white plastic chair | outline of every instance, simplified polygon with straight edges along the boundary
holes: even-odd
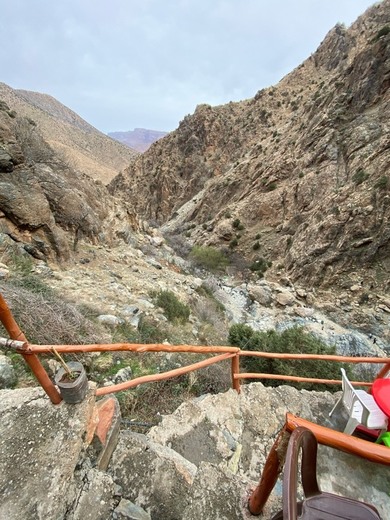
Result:
[[[388,418],[382,411],[376,403],[372,395],[363,390],[356,390],[351,384],[346,375],[345,370],[341,367],[342,379],[342,395],[329,414],[330,417],[336,409],[343,405],[349,414],[349,418],[346,426],[344,430],[344,434],[352,434],[358,425],[360,424],[369,429],[381,430],[381,433],[387,430]]]

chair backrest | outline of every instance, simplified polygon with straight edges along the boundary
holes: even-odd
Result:
[[[300,449],[302,448],[301,471],[302,485],[305,497],[309,497],[321,493],[318,485],[316,473],[317,467],[317,440],[313,433],[308,429],[304,427],[298,427],[291,434],[288,446],[285,463],[283,487],[283,518],[289,519],[290,517],[295,518],[297,514],[297,498],[298,476],[298,466]]]
[[[348,409],[346,410],[351,411],[353,407],[354,403],[356,399],[356,393],[347,376],[344,368],[341,368],[342,380],[342,388],[343,394],[342,399],[344,406]]]
[[[369,504],[337,495],[333,495],[329,493],[322,493],[318,486],[316,474],[317,441],[315,435],[308,429],[304,427],[297,427],[291,434],[287,450],[283,481],[283,517],[279,512],[273,519],[295,520],[299,518],[312,519],[329,518],[329,519],[380,520],[379,514],[375,507]],[[305,498],[303,502],[297,502],[299,453],[302,448],[301,471],[302,486]],[[304,506],[311,502],[312,506]]]

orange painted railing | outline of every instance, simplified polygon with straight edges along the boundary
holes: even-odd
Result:
[[[289,434],[298,427],[304,427],[310,430],[316,438],[318,443],[364,459],[379,464],[390,466],[390,451],[388,447],[345,434],[324,426],[319,425],[287,412],[285,423],[277,436],[264,465],[259,484],[253,491],[250,496],[248,503],[249,512],[253,515],[257,515],[261,514],[268,499],[283,469],[289,438]]]
[[[162,373],[139,377],[123,383],[97,389],[96,394],[103,395],[133,388],[141,384],[164,380],[179,376],[231,358],[231,370],[232,386],[238,393],[240,390],[240,381],[246,379],[270,379],[301,382],[336,384],[341,384],[341,380],[335,380],[308,378],[273,374],[245,373],[240,373],[239,360],[240,356],[251,356],[267,358],[307,360],[322,360],[349,363],[373,363],[386,365],[378,374],[385,374],[390,368],[389,358],[363,357],[354,357],[331,355],[289,354],[243,351],[236,347],[228,346],[211,346],[148,344],[119,343],[115,344],[61,345],[41,345],[29,344],[26,338],[14,319],[4,299],[0,293],[0,319],[12,340],[0,340],[0,346],[12,348],[23,356],[38,381],[53,403],[57,404],[61,401],[61,397],[39,360],[37,354],[52,354],[54,347],[57,352],[66,354],[77,353],[117,351],[126,351],[139,353],[154,352],[177,352],[194,353],[207,355],[214,354],[212,357],[181,368]],[[351,384],[370,387],[373,383],[356,381]]]

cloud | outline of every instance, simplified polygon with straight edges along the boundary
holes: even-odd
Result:
[[[338,22],[350,23],[371,4],[366,0],[281,0],[276,3],[263,0],[167,0],[163,2],[159,0],[63,0],[57,3],[50,0],[14,0],[3,5],[0,23],[3,44],[0,49],[1,80],[13,87],[44,92],[54,96],[102,131],[124,130],[136,127],[170,130],[199,103],[219,104],[252,96],[261,88],[275,83],[312,53],[328,31]]]

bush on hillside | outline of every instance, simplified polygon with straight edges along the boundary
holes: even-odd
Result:
[[[179,300],[173,292],[169,291],[159,291],[155,296],[155,300],[157,305],[163,309],[165,315],[169,321],[174,322],[179,322],[183,323],[187,322],[190,315],[190,308],[186,305],[179,301]]]
[[[386,190],[390,185],[389,177],[388,177],[384,175],[382,176],[381,176],[375,184],[374,187],[379,189],[380,190]]]
[[[279,332],[272,330],[265,332],[257,332],[247,325],[241,324],[235,324],[229,330],[229,341],[231,345],[239,347],[244,350],[296,354],[302,353],[309,354],[335,354],[335,347],[327,345],[313,335],[304,331],[303,327],[295,327]],[[293,360],[275,359],[241,356],[242,370],[247,372],[277,374],[324,379],[340,379],[340,364],[335,362],[311,360]],[[309,383],[298,383],[290,382],[284,383],[279,380],[262,380],[263,384],[267,386],[277,386],[281,384],[287,384],[300,389],[337,391],[341,388],[336,385],[332,385]],[[344,367],[348,371],[350,375],[349,367]]]
[[[352,177],[352,179],[356,185],[359,185],[365,181],[369,176],[367,172],[363,169],[361,168],[360,167]]]
[[[223,252],[215,248],[206,246],[194,246],[190,254],[190,256],[195,265],[202,267],[211,271],[217,271],[222,270],[229,265],[229,260]]]

